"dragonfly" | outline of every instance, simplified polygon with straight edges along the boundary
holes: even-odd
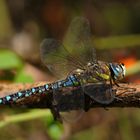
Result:
[[[110,62],[106,62],[98,60],[96,56],[96,53],[91,36],[90,25],[87,19],[83,17],[77,17],[72,20],[69,26],[63,41],[59,41],[55,39],[49,38],[43,40],[40,46],[40,52],[42,61],[56,78],[56,81],[49,84],[47,83],[44,85],[21,91],[8,95],[4,97],[0,98],[0,104],[7,104],[16,102],[21,99],[34,95],[37,93],[42,94],[48,94],[53,91],[54,104],[58,106],[60,101],[58,91],[62,89],[77,88],[81,89],[81,100],[84,100],[81,103],[81,107],[84,107],[84,101],[85,95],[89,96],[92,100],[101,104],[110,104],[115,99],[115,95],[112,91],[112,85],[114,84],[118,86],[118,81],[124,78],[126,69],[123,63]],[[96,89],[91,86],[86,86],[92,84],[106,84],[109,82],[110,87],[108,91],[100,93],[94,91]],[[68,90],[65,90],[64,94],[68,94],[72,91]]]

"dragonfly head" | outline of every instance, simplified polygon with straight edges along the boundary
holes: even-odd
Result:
[[[110,68],[111,72],[111,74],[115,80],[122,80],[120,79],[124,78],[126,71],[125,65],[122,63],[109,63]]]

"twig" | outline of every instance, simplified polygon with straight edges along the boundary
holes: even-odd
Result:
[[[88,95],[83,92],[83,88],[79,87],[80,88],[65,88],[55,92],[56,93],[51,92],[46,94],[45,92],[43,96],[38,93],[36,93],[36,94],[26,98],[20,99],[18,102],[9,104],[10,106],[14,107],[39,108],[46,108],[51,109],[51,110],[55,118],[59,120],[60,116],[59,111],[64,112],[72,111],[73,110],[77,110],[81,109],[87,111],[92,108],[102,107],[104,108],[123,107],[140,107],[140,85],[136,84],[129,84],[125,83],[127,84],[120,84],[119,83],[120,87],[113,85],[112,89],[111,89],[114,95],[114,99],[111,103],[107,104],[102,104],[97,102],[92,98]],[[17,84],[13,84],[9,86],[5,85],[0,85],[1,93],[2,91],[11,90],[8,88],[19,90],[24,90],[32,87],[33,86],[39,86],[45,84],[45,82],[44,82],[37,84],[21,84],[17,86]],[[94,95],[94,91],[100,94],[104,94],[110,87],[110,85],[96,84],[91,84],[93,85],[88,85],[91,89],[92,87],[93,93]],[[56,97],[58,98],[53,98]]]
[[[105,105],[95,102],[94,100],[87,97],[88,99],[85,103],[88,108],[95,107],[140,107],[140,85],[136,84],[132,84],[125,83],[127,84],[120,84],[119,83],[120,87],[118,87],[114,85],[113,88],[114,93],[116,98],[114,100],[112,103]],[[58,91],[58,94],[59,100],[63,101],[63,105],[64,105],[66,110],[72,109],[77,109],[81,107],[81,105],[78,106],[78,103],[75,104],[74,102],[78,102],[81,103],[81,98],[82,92],[81,94],[81,89],[77,88],[79,89],[75,88],[77,89],[66,89],[66,91],[60,90],[62,91]],[[45,84],[45,82],[41,82],[43,83],[29,84],[18,84],[18,87],[17,84],[8,85],[2,84],[0,86],[0,95],[4,96],[8,94],[7,93],[10,93],[10,88],[12,92],[14,88],[14,91],[23,90],[30,88],[33,86],[39,86]],[[48,100],[52,100],[53,97],[49,98],[51,97],[48,98],[49,94],[44,95],[46,96],[41,97],[41,98],[38,102],[34,101],[33,104],[37,106],[30,105],[32,104],[32,99],[28,98],[26,98],[30,100],[30,104],[26,102],[24,104],[24,100],[22,100],[22,104],[26,105],[27,107],[42,108],[49,108],[50,106],[50,104],[48,106],[47,102],[52,102]],[[68,91],[69,94],[62,94],[64,91],[64,93],[68,90]],[[97,89],[96,85],[92,85],[91,84],[92,88],[96,87]],[[102,89],[102,85],[101,85],[97,87]],[[40,95],[38,93],[37,95],[40,99]],[[67,102],[67,106],[65,106],[65,102]],[[72,103],[74,104],[68,104],[68,102]],[[36,98],[34,97],[33,97],[31,98]],[[6,94],[4,95],[5,92]],[[20,105],[20,100],[19,103]],[[106,90],[105,88],[104,90]]]

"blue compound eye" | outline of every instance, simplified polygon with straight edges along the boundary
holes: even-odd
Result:
[[[114,76],[114,79],[118,80],[122,79],[125,75],[125,70],[126,72],[124,64],[110,63],[110,67],[112,71],[112,75]]]

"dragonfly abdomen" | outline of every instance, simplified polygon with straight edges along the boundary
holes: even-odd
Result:
[[[69,76],[64,80],[57,81],[53,83],[49,84],[46,84],[42,86],[34,87],[30,89],[24,90],[14,93],[10,95],[8,95],[4,97],[0,98],[0,104],[7,104],[15,102],[20,99],[25,98],[31,96],[35,94],[47,94],[53,92],[53,90],[57,90],[63,88],[63,87],[67,87],[78,86],[79,84],[79,83],[76,78],[75,76],[71,75]]]
[[[35,87],[34,87],[30,89],[24,90],[14,93],[10,95],[8,95],[4,97],[0,98],[0,104],[9,104],[15,102],[20,99],[31,96],[38,93],[41,94],[48,94],[46,93],[50,92],[51,88],[51,85],[50,84],[46,84],[46,85]]]
[[[78,86],[80,85],[80,83],[76,77],[75,75],[69,75],[65,80],[61,80],[56,82],[52,84],[52,88],[53,90],[65,87],[72,87],[75,86],[73,87]]]

